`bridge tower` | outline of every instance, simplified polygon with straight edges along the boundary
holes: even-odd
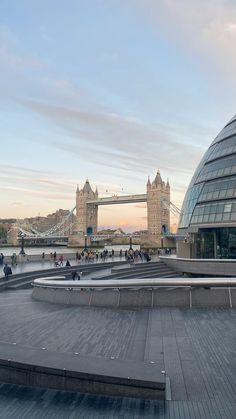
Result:
[[[159,170],[158,170],[155,178],[151,184],[150,179],[148,179],[147,186],[147,222],[148,236],[147,240],[152,246],[157,247],[162,247],[163,241],[162,234],[166,233],[170,231],[170,211],[163,204],[163,200],[165,201],[168,207],[170,200],[170,186],[168,180],[166,184],[162,179]]]
[[[83,234],[83,235],[88,234],[97,234],[98,214],[98,206],[93,204],[87,204],[87,201],[93,199],[98,199],[98,192],[96,188],[95,193],[91,187],[88,178],[84,185],[84,186],[81,190],[77,186],[76,197],[76,233]]]

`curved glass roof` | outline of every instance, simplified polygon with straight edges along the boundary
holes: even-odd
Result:
[[[236,114],[224,127],[214,140],[209,148],[204,155],[195,172],[186,193],[182,207],[179,225],[179,229],[186,229],[192,225],[203,227],[208,227],[214,224],[225,226],[226,225],[236,225]]]

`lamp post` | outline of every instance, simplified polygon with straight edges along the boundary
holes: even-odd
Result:
[[[87,252],[88,251],[87,246],[87,234],[85,234],[84,237],[85,241],[84,252]]]
[[[129,239],[129,243],[130,247],[129,250],[133,250],[132,245],[132,236],[130,236]]]
[[[21,249],[19,253],[21,255],[25,255],[24,246],[24,235],[25,234],[21,233]]]

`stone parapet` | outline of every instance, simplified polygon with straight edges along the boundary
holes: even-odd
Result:
[[[214,277],[216,276],[235,277],[236,267],[236,260],[232,259],[192,259],[186,258],[170,257],[160,256],[161,261],[165,263],[165,264],[173,269],[178,272],[197,276],[198,275],[212,276]]]

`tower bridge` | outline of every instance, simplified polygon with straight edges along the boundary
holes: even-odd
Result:
[[[148,177],[146,188],[146,193],[129,195],[114,195],[107,197],[99,197],[97,189],[93,192],[88,179],[81,190],[77,186],[76,197],[76,206],[61,221],[45,232],[40,232],[28,224],[25,226],[24,222],[16,222],[15,227],[15,242],[19,241],[21,235],[23,234],[27,241],[36,242],[45,242],[65,241],[68,239],[69,246],[83,246],[85,241],[85,237],[92,242],[104,239],[106,238],[98,234],[98,207],[101,205],[112,205],[134,203],[147,202],[147,233],[140,236],[141,242],[152,247],[159,247],[163,246],[163,236],[173,239],[173,235],[170,234],[170,211],[178,215],[180,211],[170,200],[170,186],[168,181],[164,183],[158,170],[152,183]],[[76,209],[76,216],[74,220],[73,214]],[[123,235],[122,237],[127,237],[130,235]]]
[[[162,179],[159,171],[158,170],[152,183],[149,178],[146,185],[146,193],[141,194],[117,196],[116,194],[109,197],[98,197],[98,190],[93,191],[88,179],[81,190],[77,186],[76,197],[76,220],[74,234],[69,237],[69,245],[74,246],[79,245],[83,245],[85,236],[91,237],[97,235],[98,225],[98,207],[101,205],[109,205],[133,203],[143,202],[147,202],[147,234],[142,236],[142,241],[146,241],[151,247],[159,247],[163,244],[163,239],[162,235],[170,231],[170,186],[168,181],[164,182]]]

